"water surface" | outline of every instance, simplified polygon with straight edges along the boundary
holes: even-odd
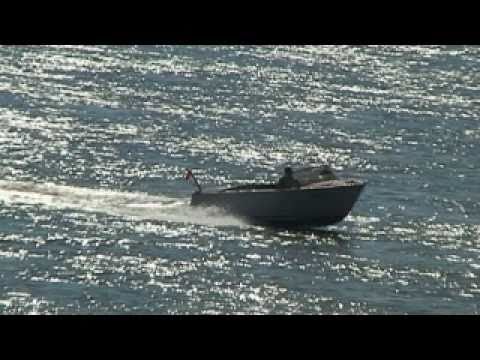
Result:
[[[480,241],[478,180],[480,67],[479,47],[447,46],[309,46],[305,47],[95,46],[0,46],[0,314],[112,314],[116,313],[197,314],[479,314]],[[192,186],[183,180],[184,168],[193,167],[201,183],[210,186],[275,181],[285,163],[319,164],[327,161],[339,174],[363,179],[369,182],[349,218],[335,226],[295,230],[254,227],[214,209],[199,211],[188,207]]]

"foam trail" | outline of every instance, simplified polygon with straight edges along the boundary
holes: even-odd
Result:
[[[155,220],[188,223],[217,226],[242,226],[246,224],[239,219],[227,214],[217,208],[190,208],[189,203],[190,198],[174,198],[158,195],[149,195],[144,193],[115,191],[68,186],[46,183],[21,182],[0,180],[0,201],[9,204],[37,204],[49,209],[76,209],[89,212],[99,212],[115,216],[126,217],[138,220]]]

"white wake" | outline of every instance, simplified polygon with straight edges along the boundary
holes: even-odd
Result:
[[[158,195],[149,195],[144,193],[107,190],[59,185],[52,183],[45,183],[23,182],[0,180],[0,201],[6,204],[35,204],[50,209],[74,209],[89,212],[98,212],[121,217],[126,217],[138,220],[153,220],[217,226],[245,226],[244,222],[233,216],[226,214],[218,208],[192,208],[189,204],[190,198],[174,198]]]

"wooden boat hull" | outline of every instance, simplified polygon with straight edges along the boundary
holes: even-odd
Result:
[[[328,183],[320,183],[298,189],[281,190],[273,189],[265,189],[241,191],[205,192],[192,194],[191,206],[219,207],[254,224],[265,224],[286,226],[301,225],[327,226],[340,222],[348,215],[366,184],[359,181],[335,181]]]

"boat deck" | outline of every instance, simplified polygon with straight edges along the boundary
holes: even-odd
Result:
[[[219,191],[225,193],[240,192],[266,192],[289,191],[309,190],[318,189],[324,189],[341,187],[345,187],[356,186],[364,184],[364,182],[354,179],[346,179],[342,180],[335,180],[323,181],[309,184],[302,186],[298,189],[297,188],[281,189],[277,188],[275,184],[254,184],[244,185],[226,189],[221,190]]]
[[[363,182],[357,180],[351,179],[346,179],[344,180],[333,180],[325,181],[314,183],[304,186],[301,187],[301,189],[320,189],[324,188],[341,187],[345,187],[363,184]]]

